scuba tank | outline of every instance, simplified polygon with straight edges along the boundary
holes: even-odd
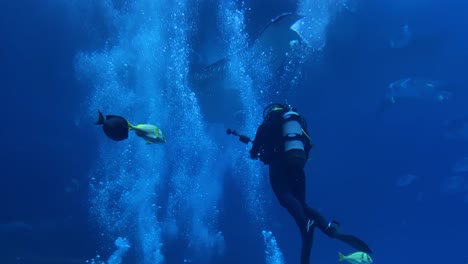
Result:
[[[303,140],[304,137],[302,125],[302,119],[300,115],[291,108],[289,108],[282,116],[283,120],[282,129],[282,133],[284,140],[284,152],[294,149],[302,150],[305,151],[305,148]]]
[[[260,142],[255,151],[261,154],[259,159],[266,164],[269,164],[271,160],[279,157],[283,157],[284,154],[296,156],[300,157],[304,155],[307,160],[308,154],[312,146],[310,138],[306,131],[304,130],[306,126],[305,119],[295,111],[297,110],[289,105],[274,103],[266,107],[263,112],[264,122],[267,131],[263,131],[259,141]]]

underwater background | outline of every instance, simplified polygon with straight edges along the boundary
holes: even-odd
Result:
[[[307,166],[307,201],[330,219],[338,220],[344,230],[360,237],[371,246],[375,263],[468,263],[468,76],[468,29],[467,24],[468,2],[456,0],[334,0],[271,1],[175,0],[17,0],[0,2],[1,110],[5,128],[1,129],[0,190],[0,263],[218,263],[299,263],[300,237],[293,220],[279,204],[270,189],[266,167],[248,158],[248,147],[224,132],[228,127],[252,137],[262,118],[262,109],[271,102],[291,103],[306,117],[315,146]],[[206,121],[194,88],[188,81],[191,68],[212,63],[226,55],[231,57],[229,77],[239,91],[245,117],[241,122],[213,123]],[[248,67],[255,58],[241,52],[272,19],[283,13],[298,13],[304,15],[301,31],[310,48],[296,50],[278,74],[260,62]],[[167,141],[164,145],[145,145],[142,140],[132,136],[121,142],[110,141],[95,124],[98,111],[125,116],[133,122],[155,123],[164,131]],[[407,78],[417,78],[429,87],[441,85],[451,93],[447,100],[426,100],[418,93],[409,100],[382,110],[380,106],[391,83]],[[317,232],[310,263],[338,263],[338,251],[349,254],[354,250]]]

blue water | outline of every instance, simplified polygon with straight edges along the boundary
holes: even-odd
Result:
[[[20,0],[0,2],[1,111],[3,118],[1,163],[0,263],[153,263],[299,263],[300,235],[292,219],[277,202],[270,188],[266,169],[260,162],[248,160],[248,147],[225,135],[225,126],[206,122],[192,87],[187,81],[192,64],[208,64],[226,55],[231,58],[227,76],[240,92],[245,119],[235,129],[252,137],[261,120],[263,107],[273,100],[292,103],[306,116],[315,146],[306,168],[308,201],[328,218],[340,220],[343,229],[362,238],[371,246],[375,263],[468,263],[468,164],[468,137],[447,137],[447,122],[467,115],[468,29],[466,25],[467,3],[453,0],[403,1],[342,0],[294,1],[110,0],[36,1]],[[296,50],[281,73],[272,73],[268,67],[242,51],[271,19],[284,12],[297,12],[305,15],[302,32],[312,49]],[[410,101],[379,113],[378,109],[389,83],[409,76],[443,81],[453,94],[447,102]],[[98,109],[106,113],[122,115],[131,121],[157,124],[165,133],[167,144],[148,146],[134,136],[123,142],[110,141],[94,123]],[[352,249],[317,232],[310,263],[333,263],[338,261],[338,251],[351,254]]]

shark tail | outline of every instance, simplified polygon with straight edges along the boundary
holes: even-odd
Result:
[[[103,125],[104,123],[104,117],[102,113],[98,110],[98,120],[94,123],[97,125]]]

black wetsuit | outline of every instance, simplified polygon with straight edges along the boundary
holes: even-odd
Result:
[[[304,168],[309,152],[312,147],[309,137],[303,137],[304,149],[294,149],[284,152],[284,139],[282,134],[283,114],[286,110],[278,110],[274,113],[269,115],[259,127],[256,134],[250,154],[253,159],[259,159],[269,166],[269,173],[271,186],[280,204],[287,209],[289,213],[294,219],[300,231],[302,240],[301,260],[301,264],[309,264],[310,253],[313,242],[313,238],[314,228],[317,227],[326,234],[331,237],[337,238],[346,242],[359,250],[369,253],[371,252],[367,245],[356,237],[339,233],[336,222],[329,222],[317,211],[306,204],[306,182]],[[301,118],[303,131],[307,133],[305,120]]]

